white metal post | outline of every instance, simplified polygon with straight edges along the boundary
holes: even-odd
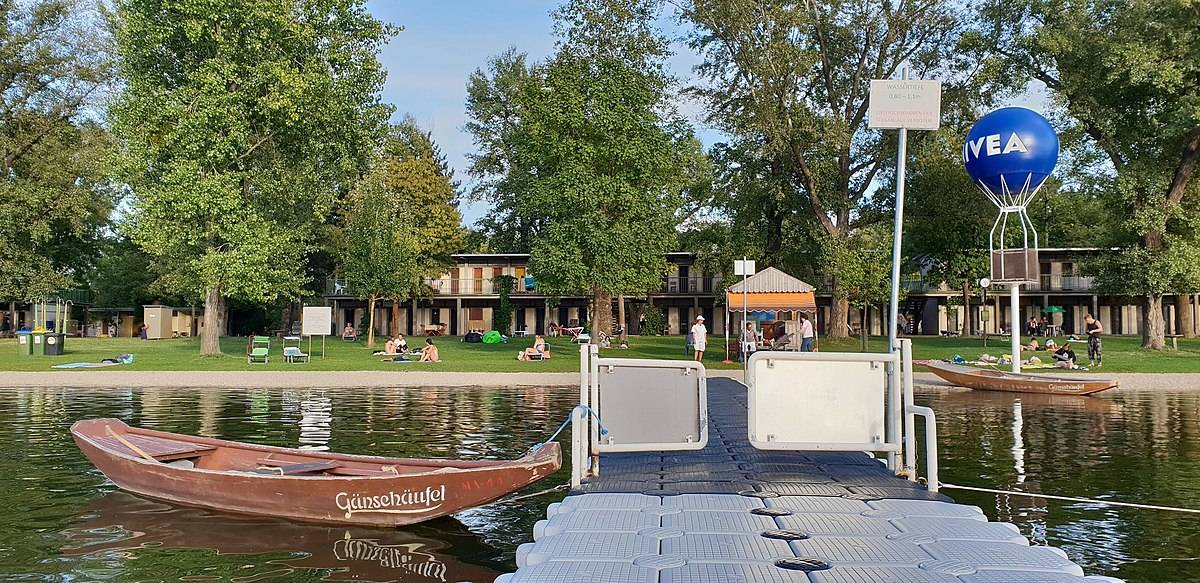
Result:
[[[589,474],[593,476],[599,475],[599,452],[592,450],[592,444],[600,442],[600,419],[591,417],[597,416],[600,408],[599,365],[598,344],[588,344],[589,360],[590,394],[590,405],[593,415],[589,415],[591,423],[587,448],[589,455]]]
[[[747,287],[748,271],[748,262],[747,257],[743,256],[742,268],[743,282],[742,292],[743,296],[743,319],[741,322],[741,328],[744,328],[748,320],[748,291]],[[743,357],[743,363],[747,362],[747,358]]]
[[[581,484],[581,480],[583,475],[584,461],[587,456],[585,444],[588,439],[587,419],[584,407],[587,406],[589,389],[588,345],[580,345],[580,382],[579,405],[572,410],[571,469],[571,488],[578,488]]]
[[[892,259],[892,277],[890,299],[888,346],[889,351],[897,350],[896,339],[898,335],[898,324],[901,250],[904,202],[905,190],[906,158],[907,128],[901,127],[899,131],[896,178],[897,176],[894,216],[894,225]],[[904,68],[902,74],[903,80],[908,80],[908,69]]]
[[[1013,373],[1021,373],[1021,356],[1020,352],[1021,342],[1021,333],[1022,323],[1020,319],[1019,306],[1020,282],[1010,283],[1010,321],[1012,364],[1011,369]]]
[[[901,353],[901,367],[902,373],[901,384],[903,391],[904,422],[903,435],[904,459],[904,470],[911,480],[916,480],[917,463],[915,443],[915,416],[910,410],[914,405],[912,357],[911,339],[900,339]]]

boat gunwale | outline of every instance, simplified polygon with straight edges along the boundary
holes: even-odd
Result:
[[[108,455],[151,467],[160,467],[189,474],[193,473],[257,479],[291,479],[304,481],[321,480],[335,481],[392,480],[443,475],[461,475],[508,469],[529,469],[548,464],[554,465],[556,458],[561,467],[561,448],[557,442],[545,442],[535,451],[514,460],[478,460],[480,465],[465,467],[455,467],[450,465],[416,464],[398,463],[408,461],[424,462],[439,461],[433,458],[392,458],[332,452],[309,452],[292,448],[245,443],[162,431],[131,426],[116,418],[97,418],[76,421],[70,428],[71,435],[87,442],[91,446]],[[348,461],[416,466],[430,465],[430,471],[390,475],[367,476],[318,474],[314,475],[295,475],[259,474],[241,470],[173,466],[166,462],[148,460],[136,454],[129,454],[112,449],[95,441],[92,435],[77,429],[82,424],[102,424],[113,421],[124,427],[126,434],[170,438],[185,437],[181,441],[234,449],[283,453],[305,457],[316,457],[333,460],[344,459]]]

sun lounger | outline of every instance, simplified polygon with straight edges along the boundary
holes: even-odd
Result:
[[[267,364],[269,360],[269,352],[270,338],[266,336],[252,336],[251,341],[247,349],[247,355],[248,363],[252,364],[256,363]]]

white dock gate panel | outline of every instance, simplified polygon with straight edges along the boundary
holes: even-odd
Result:
[[[597,369],[593,397],[600,420],[608,434],[604,436],[593,435],[593,449],[598,452],[676,451],[704,449],[708,441],[707,386],[703,364],[692,361],[659,361],[639,359],[615,359],[601,358],[595,361]]]
[[[893,354],[757,352],[747,362],[747,377],[749,408],[748,430],[750,443],[758,449],[781,450],[898,451],[900,443],[888,443],[886,398],[888,394],[889,368],[894,367],[898,358]]]

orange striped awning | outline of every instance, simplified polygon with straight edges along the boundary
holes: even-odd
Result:
[[[782,310],[815,311],[816,307],[815,294],[811,292],[752,292],[747,295],[746,305],[750,311],[775,311]],[[735,291],[726,291],[726,305],[729,310],[734,311],[741,310],[743,305],[743,293]]]

